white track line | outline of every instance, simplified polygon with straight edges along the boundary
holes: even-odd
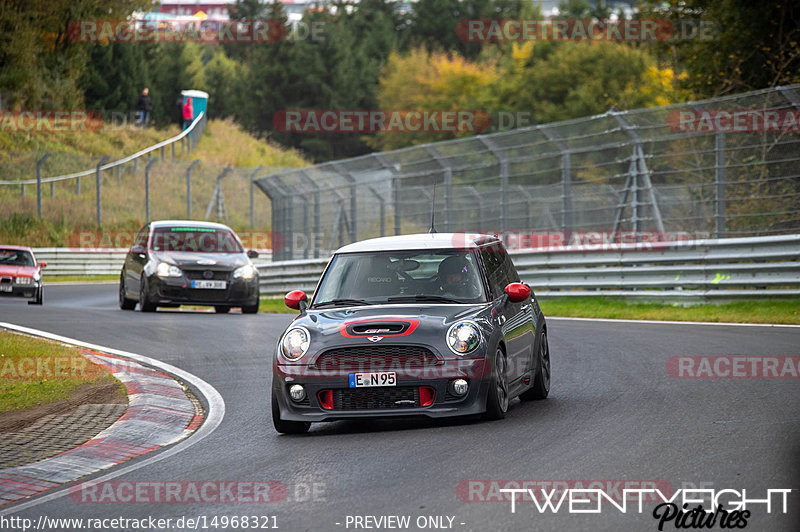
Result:
[[[800,328],[800,325],[782,324],[735,323],[725,322],[708,322],[686,321],[671,321],[649,320],[616,319],[596,318],[568,317],[552,317],[548,316],[545,320],[558,320],[589,321],[616,323],[633,323],[656,324],[685,325],[703,325],[726,326],[755,327],[792,328]]]
[[[95,482],[104,482],[170,457],[190,447],[212,433],[220,424],[225,414],[225,404],[223,398],[215,388],[197,376],[169,364],[142,355],[97,345],[31,328],[0,322],[0,327],[111,354],[131,359],[149,366],[157,368],[194,386],[207,399],[208,407],[203,424],[188,438],[162,452],[131,465],[122,466],[91,481]],[[22,502],[0,510],[0,515],[12,514],[64,496],[68,494],[68,487],[62,486],[26,502]]]

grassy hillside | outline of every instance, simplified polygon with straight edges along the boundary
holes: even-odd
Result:
[[[245,133],[231,121],[209,121],[195,151],[182,154],[176,145],[176,159],[172,161],[170,148],[166,148],[164,161],[156,162],[150,173],[150,218],[186,218],[186,169],[194,159],[202,161],[192,170],[192,219],[204,219],[218,176],[227,165],[233,167],[223,181],[223,193],[229,224],[238,230],[251,229],[249,215],[249,176],[258,165],[271,169],[302,166],[308,164],[297,152],[283,149]],[[47,151],[53,153],[43,166],[43,178],[94,168],[103,155],[110,155],[114,161],[179,133],[176,126],[160,130],[143,130],[127,127],[106,127],[94,133],[0,133],[0,180],[34,179],[36,161]],[[40,246],[57,246],[76,245],[76,233],[96,229],[95,175],[81,178],[81,191],[78,195],[75,179],[54,183],[52,199],[50,184],[43,184],[43,218],[36,217],[36,185],[26,185],[24,198],[18,185],[0,185],[0,242]],[[145,221],[145,159],[127,164],[118,171],[110,170],[103,173],[102,190],[102,207],[103,231],[136,231]],[[270,230],[270,202],[257,188],[255,194],[255,230],[266,231]],[[210,219],[216,219],[213,209]]]

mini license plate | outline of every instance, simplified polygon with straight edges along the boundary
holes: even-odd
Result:
[[[203,289],[226,289],[226,282],[219,280],[192,280],[192,288]]]
[[[349,373],[349,388],[369,387],[396,386],[397,381],[395,372],[373,372],[369,373]]]

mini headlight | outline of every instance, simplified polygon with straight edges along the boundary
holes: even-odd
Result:
[[[252,279],[256,273],[256,269],[250,264],[245,265],[239,268],[234,271],[233,276],[235,278]]]
[[[480,331],[476,324],[467,321],[463,321],[457,323],[450,327],[447,334],[447,342],[450,349],[455,353],[459,355],[467,354],[477,348],[480,343],[481,337]]]
[[[291,360],[296,360],[306,353],[310,344],[310,336],[307,330],[301,327],[291,329],[285,333],[281,341],[281,350],[284,357]]]
[[[164,262],[160,262],[157,267],[157,275],[160,277],[181,277],[182,273],[181,269],[176,266]]]

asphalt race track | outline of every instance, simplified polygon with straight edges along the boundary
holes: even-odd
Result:
[[[47,286],[44,307],[28,306],[22,301],[0,301],[0,320],[152,357],[192,373],[215,387],[224,398],[226,411],[222,424],[206,438],[177,455],[118,477],[115,481],[276,481],[286,486],[286,499],[276,503],[79,503],[66,496],[6,516],[65,518],[206,518],[206,529],[236,529],[211,525],[213,516],[275,516],[268,523],[287,530],[356,530],[354,516],[410,516],[410,530],[418,530],[418,518],[444,516],[421,524],[449,526],[457,530],[659,530],[651,502],[639,513],[632,504],[624,514],[607,503],[598,514],[570,514],[566,507],[541,513],[530,503],[518,503],[514,514],[508,501],[482,502],[470,500],[487,494],[473,480],[521,480],[580,481],[587,488],[590,481],[650,481],[675,488],[746,489],[748,499],[764,499],[768,489],[800,489],[800,378],[743,378],[683,379],[670,377],[666,368],[669,357],[695,355],[799,356],[800,328],[550,320],[548,326],[554,374],[550,399],[539,403],[513,403],[503,422],[404,420],[315,424],[307,436],[279,436],[271,426],[269,406],[270,361],[277,338],[292,315],[249,315],[167,311],[150,314],[118,310],[116,284]],[[788,514],[776,503],[768,515],[763,504],[753,506],[747,530],[798,530],[800,499],[796,491],[789,495]],[[672,521],[663,530],[677,530]]]

